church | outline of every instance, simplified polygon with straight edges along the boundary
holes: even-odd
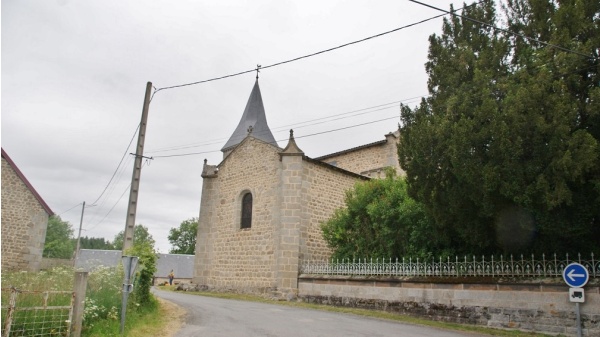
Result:
[[[238,126],[222,148],[223,158],[219,164],[212,165],[204,161],[202,176],[203,180],[196,247],[193,283],[207,289],[288,297],[297,295],[299,268],[302,260],[324,260],[330,256],[330,250],[322,237],[320,224],[330,218],[336,209],[344,206],[345,192],[353,188],[356,182],[383,177],[386,167],[393,167],[401,174],[397,154],[398,132],[386,134],[382,140],[316,158],[308,157],[296,142],[292,130],[285,148],[279,147],[268,125],[257,78]]]

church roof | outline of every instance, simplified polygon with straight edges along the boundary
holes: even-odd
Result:
[[[256,80],[243,114],[239,123],[232,135],[221,150],[222,151],[226,151],[238,144],[251,132],[254,137],[276,146],[278,145],[267,123],[265,112],[258,82],[258,80]]]

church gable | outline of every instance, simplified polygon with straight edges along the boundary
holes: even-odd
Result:
[[[397,135],[389,134],[386,140],[317,159],[308,158],[295,141],[292,129],[287,145],[283,149],[278,147],[267,125],[257,82],[238,126],[222,150],[224,159],[217,165],[208,165],[205,159],[202,175],[203,180],[196,249],[194,282],[212,289],[229,290],[256,293],[270,293],[276,296],[293,295],[298,287],[298,271],[301,260],[322,259],[329,257],[331,252],[322,236],[320,224],[329,219],[336,209],[344,206],[345,193],[359,181],[371,179],[364,172],[370,169],[389,166],[395,152]]]
[[[275,244],[274,240],[275,220],[279,217],[277,208],[279,181],[279,148],[250,136],[245,139],[219,164],[217,173],[212,177],[204,180],[202,203],[200,213],[198,238],[201,263],[196,260],[196,269],[207,276],[200,283],[211,284],[216,287],[230,287],[235,284],[254,289],[268,289],[273,287],[275,277],[273,269]],[[245,210],[244,205],[249,205],[250,216],[249,223]]]

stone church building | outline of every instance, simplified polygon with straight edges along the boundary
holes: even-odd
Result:
[[[401,174],[397,153],[398,132],[387,134],[383,140],[317,158],[308,157],[296,142],[292,130],[285,148],[279,147],[268,126],[260,90],[257,80],[253,88],[239,124],[222,149],[224,159],[216,165],[209,165],[205,159],[202,173],[203,183],[199,219],[193,283],[210,289],[252,293],[267,293],[279,296],[292,296],[297,293],[297,282],[301,260],[325,259],[330,255],[330,251],[322,237],[320,224],[330,218],[336,209],[344,206],[345,192],[353,188],[356,182],[383,176],[385,168],[393,167]]]

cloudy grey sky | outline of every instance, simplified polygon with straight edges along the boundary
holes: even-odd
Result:
[[[265,66],[324,50],[436,16],[439,12],[405,0],[360,1],[286,1],[276,0],[238,1],[141,1],[1,0],[1,145],[56,214],[78,228],[82,202],[97,205],[85,209],[82,235],[111,239],[124,228],[131,175],[137,136],[127,149],[140,121],[146,81],[158,88],[204,80],[253,69],[258,64]],[[400,100],[412,106],[427,93],[425,68],[429,35],[441,31],[442,18],[433,20],[367,41],[301,60],[262,70],[259,81],[269,124],[280,146],[286,146],[290,128],[294,128],[298,146],[311,158],[376,141],[397,128]],[[158,91],[150,104],[145,155],[156,157],[143,167],[136,224],[146,225],[157,242],[157,248],[164,253],[169,251],[168,232],[184,220],[198,216],[202,184],[201,173],[204,158],[211,164],[218,164],[222,158],[220,150],[237,125],[255,80],[255,73],[187,87]],[[451,1],[436,0],[432,4],[448,10]]]

